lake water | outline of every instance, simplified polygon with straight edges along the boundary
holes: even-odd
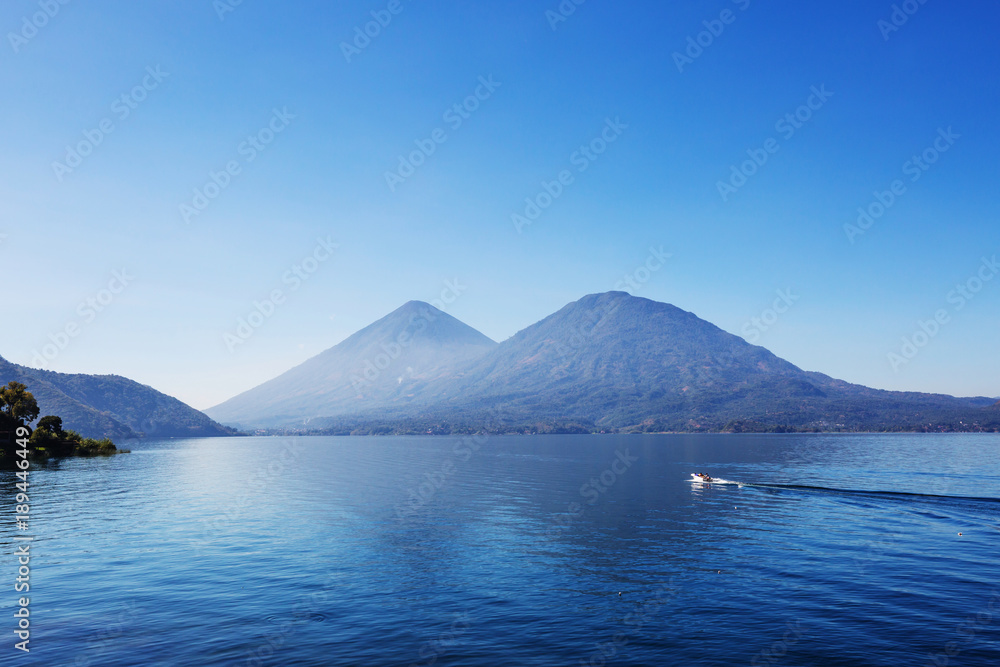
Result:
[[[15,665],[775,665],[999,665],[1000,654],[1000,437],[993,435],[678,435],[630,436],[259,438],[156,440],[128,443],[134,453],[107,459],[80,459],[34,468],[31,477],[32,524],[26,534],[14,530],[13,473],[0,472],[4,553],[0,562],[1,663]],[[34,535],[31,551],[31,653],[16,652],[13,536]],[[689,474],[699,471],[743,484],[692,484]]]

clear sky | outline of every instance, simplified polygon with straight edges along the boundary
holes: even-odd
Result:
[[[562,2],[503,2],[432,0],[309,2],[180,0],[169,2],[10,0],[0,5],[0,86],[0,262],[5,278],[0,354],[10,361],[65,372],[120,373],[204,409],[260,383],[335,344],[408,300],[449,298],[448,312],[499,341],[587,293],[608,291],[645,264],[653,249],[671,256],[657,272],[640,270],[626,292],[676,304],[809,370],[880,388],[1000,396],[1000,269],[982,261],[1000,254],[999,6],[992,1],[904,3],[850,0],[831,4],[717,0],[709,2]],[[237,331],[257,301],[264,311],[248,338]],[[855,230],[859,206],[875,214]],[[280,304],[263,304],[278,289]]]

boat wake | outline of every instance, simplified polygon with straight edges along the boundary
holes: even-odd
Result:
[[[946,495],[909,492],[849,489],[817,486],[813,485],[740,483],[744,486],[758,488],[795,491],[864,496],[870,497],[902,500],[906,499],[915,500],[956,501],[992,503],[1000,504],[1000,498],[957,495]]]
[[[894,491],[869,490],[828,487],[813,485],[770,483],[756,483],[728,480],[714,477],[707,481],[693,473],[690,480],[693,484],[706,485],[712,484],[719,485],[733,485],[742,488],[752,488],[809,493],[820,493],[847,496],[854,496],[876,498],[889,500],[934,501],[953,501],[996,504],[1000,504],[1000,498],[957,495],[950,495]]]

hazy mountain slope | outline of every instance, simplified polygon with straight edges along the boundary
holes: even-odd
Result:
[[[670,388],[732,386],[749,382],[755,377],[800,377],[802,371],[760,347],[752,346],[688,312],[670,305],[630,296],[620,291],[584,297],[517,334],[469,370],[465,391],[510,394],[545,392],[567,399],[612,390],[628,395],[650,390],[655,393]]]
[[[47,380],[37,378],[30,374],[31,369],[10,363],[0,357],[0,384],[5,385],[11,381],[22,382],[35,397],[40,409],[40,415],[56,414],[63,418],[64,428],[75,430],[87,437],[133,438],[139,435],[133,429],[116,419],[70,397]]]
[[[412,403],[446,397],[451,382],[459,378],[469,363],[496,347],[496,343],[479,332],[427,303],[411,301],[335,346],[277,377],[205,412],[223,423],[256,426],[307,424],[314,418],[404,407]]]
[[[987,409],[993,399],[880,391],[804,370],[675,306],[615,292],[586,296],[497,345],[474,330],[425,304],[412,302],[296,368],[209,411],[218,420],[246,425],[330,428],[340,432],[445,432],[451,427],[472,431],[486,424],[529,425],[575,425],[583,428],[621,430],[719,430],[736,421],[762,425],[861,430],[961,428],[986,422],[1000,424],[999,411]]]
[[[65,374],[29,368],[10,363],[0,357],[0,383],[5,384],[12,380],[24,383],[36,398],[42,415],[55,414],[63,418],[65,428],[75,430],[87,437],[131,438],[141,435],[167,437],[228,435],[231,431],[214,422],[202,413],[176,399],[126,378],[112,375]]]
[[[615,428],[642,424],[663,429],[718,428],[735,419],[777,424],[857,427],[892,420],[916,425],[933,413],[978,409],[982,402],[939,395],[879,391],[803,370],[679,308],[618,292],[588,295],[522,331],[473,364],[462,377],[434,390],[443,400],[442,407],[468,417],[503,408],[507,414],[523,420],[552,419],[574,420]]]

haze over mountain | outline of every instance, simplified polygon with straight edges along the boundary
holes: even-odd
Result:
[[[35,397],[42,416],[52,414],[62,417],[65,428],[77,431],[86,437],[119,439],[143,436],[176,437],[217,436],[232,435],[232,430],[218,424],[202,413],[174,398],[141,384],[117,375],[66,374],[30,368],[11,363],[0,357],[0,386],[13,381],[22,382]]]
[[[252,426],[270,426],[282,424],[307,424],[314,418],[404,407],[416,402],[446,398],[450,382],[458,380],[471,362],[496,347],[498,343],[426,302],[410,301],[388,315],[354,334],[340,343],[279,376],[206,411],[212,417],[224,423]]]
[[[467,370],[461,389],[450,391],[449,403],[466,410],[475,405],[502,405],[510,419],[568,420],[610,429],[637,427],[650,430],[717,429],[736,419],[768,424],[817,427],[880,428],[892,423],[913,427],[937,411],[977,409],[989,403],[987,399],[961,399],[940,395],[879,391],[804,370],[680,308],[619,292],[588,295],[513,336]]]
[[[369,383],[357,384],[358,371],[393,343],[407,320],[410,304],[295,369],[208,412],[219,420],[247,425],[344,429],[360,424],[364,429],[426,432],[451,428],[474,429],[499,421],[509,426],[641,431],[734,429],[784,426],[796,428],[875,430],[961,428],[977,423],[997,424],[997,411],[984,409],[995,400],[875,390],[804,370],[679,308],[620,292],[587,295],[498,345],[449,316],[446,327],[427,328],[411,347]],[[455,345],[457,331],[468,344]]]

